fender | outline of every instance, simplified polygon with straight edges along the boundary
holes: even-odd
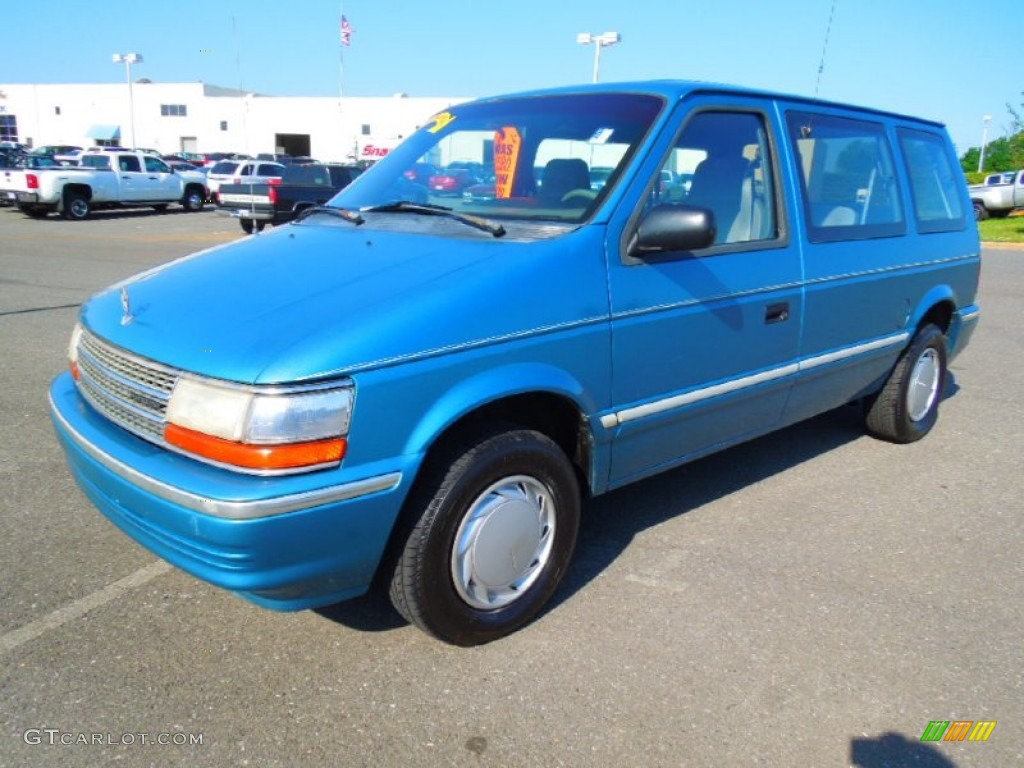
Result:
[[[587,423],[595,444],[595,464],[601,464],[596,455],[605,453],[602,447],[596,444],[598,440],[608,441],[607,430],[594,429],[597,406],[590,393],[569,371],[544,363],[517,363],[483,371],[459,382],[434,402],[411,431],[404,448],[406,454],[424,454],[444,431],[473,411],[504,398],[518,395],[539,393],[559,396],[573,403]]]
[[[955,315],[957,309],[960,305],[951,286],[943,283],[932,287],[923,295],[916,306],[910,309],[904,329],[913,333],[926,315],[936,306],[945,303],[950,305],[951,315]]]

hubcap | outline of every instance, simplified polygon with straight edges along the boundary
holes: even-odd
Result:
[[[555,506],[552,492],[536,478],[526,476],[512,476],[498,481],[485,490],[471,505],[456,534],[452,555],[451,568],[454,585],[460,597],[473,608],[492,610],[511,604],[525,593],[541,574],[551,555],[555,531]]]
[[[925,350],[916,362],[910,376],[907,392],[907,409],[910,420],[916,422],[925,418],[935,402],[940,386],[941,367],[938,352],[934,349],[930,348]]]

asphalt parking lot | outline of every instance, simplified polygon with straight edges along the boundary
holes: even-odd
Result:
[[[47,418],[46,386],[63,365],[77,305],[101,287],[169,259],[242,236],[236,223],[210,213],[103,213],[86,222],[37,221],[0,208],[0,722],[0,766],[736,766],[989,767],[1024,762],[1024,421],[1024,311],[1024,250],[986,250],[982,278],[982,321],[971,347],[952,365],[953,382],[935,431],[921,443],[896,447],[864,436],[850,407],[590,502],[573,568],[551,608],[529,627],[502,641],[471,650],[443,646],[403,623],[383,600],[371,596],[320,612],[270,613],[168,567],[107,523],[73,484]],[[923,731],[932,720],[997,721],[988,742],[922,743]]]

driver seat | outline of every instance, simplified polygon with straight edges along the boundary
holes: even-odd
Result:
[[[584,160],[577,158],[571,159],[553,159],[546,164],[542,175],[538,198],[542,201],[548,203],[559,203],[568,192],[579,189],[590,190],[590,181],[588,164]]]

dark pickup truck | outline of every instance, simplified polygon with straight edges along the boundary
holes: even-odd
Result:
[[[352,182],[362,171],[360,167],[336,164],[306,164],[287,166],[280,180],[273,179],[268,182],[221,184],[217,196],[217,212],[238,218],[242,229],[247,233],[263,230],[267,224],[276,225],[286,223],[294,219],[302,210],[324,204],[338,192]]]

